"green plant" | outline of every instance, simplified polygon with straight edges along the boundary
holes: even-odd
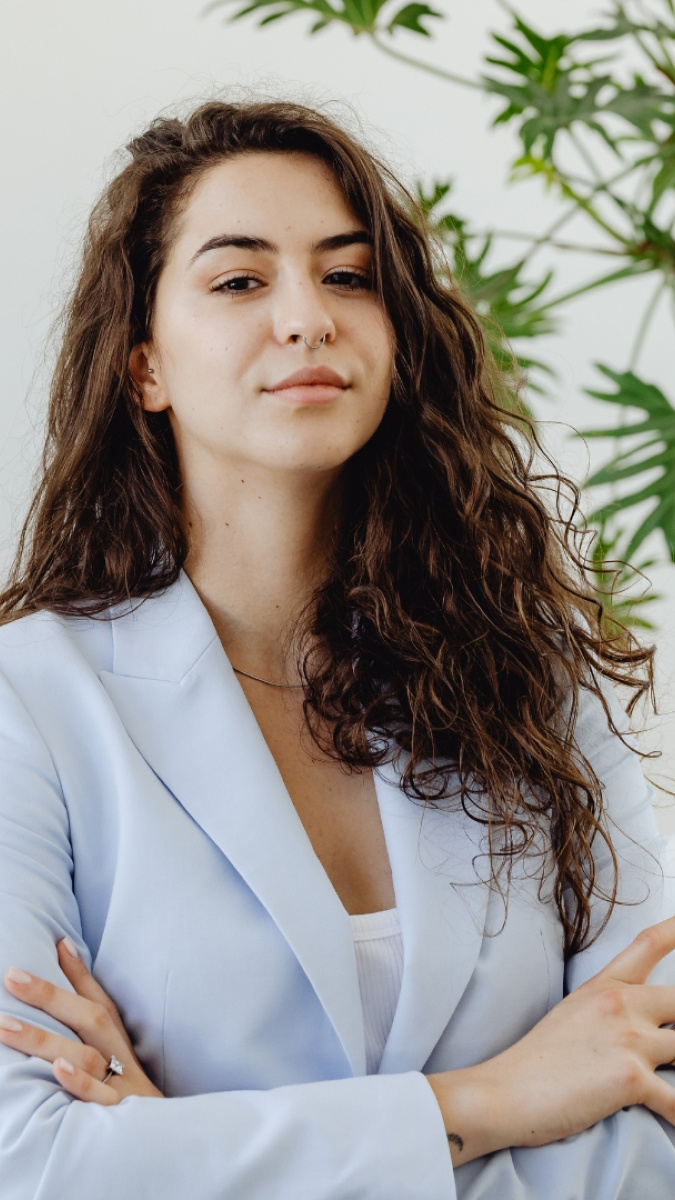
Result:
[[[495,234],[475,235],[464,219],[444,208],[451,186],[450,182],[436,182],[428,192],[418,181],[416,200],[444,248],[448,262],[448,272],[469,300],[479,317],[493,357],[503,372],[507,386],[506,403],[515,408],[524,406],[518,386],[523,376],[527,377],[530,389],[540,392],[544,391],[541,373],[550,376],[554,373],[547,364],[525,353],[522,342],[555,331],[556,321],[539,302],[551,279],[552,272],[546,272],[538,281],[524,278],[527,255],[504,267],[490,269],[489,261]]]
[[[262,26],[300,12],[312,16],[310,35],[337,25],[371,41],[378,51],[457,86],[483,89],[500,105],[493,122],[513,127],[517,147],[509,167],[512,182],[536,176],[563,207],[548,227],[538,234],[519,230],[477,231],[446,207],[450,188],[448,181],[417,186],[417,197],[443,244],[453,276],[477,309],[493,354],[506,373],[506,402],[517,406],[514,370],[525,375],[530,390],[543,391],[553,372],[531,349],[534,338],[555,332],[557,313],[583,294],[650,275],[655,284],[622,370],[594,364],[616,386],[614,391],[587,388],[590,397],[643,413],[641,420],[607,429],[584,430],[583,436],[608,443],[610,458],[586,480],[586,488],[609,487],[612,495],[589,515],[588,527],[597,531],[593,551],[599,592],[614,573],[622,592],[633,576],[627,563],[613,572],[605,569],[605,554],[633,555],[652,531],[660,531],[668,557],[675,562],[675,408],[665,393],[637,375],[642,346],[654,315],[667,298],[675,299],[675,0],[608,0],[604,23],[547,38],[510,9],[510,35],[492,34],[484,71],[473,79],[414,57],[401,49],[401,38],[430,38],[443,14],[426,4],[379,0],[214,0],[209,9],[235,8],[231,20],[255,15]],[[553,271],[533,274],[532,259],[545,246],[554,256],[581,251],[604,265],[567,291],[555,293]],[[651,627],[638,611],[653,596],[611,601],[615,615],[629,624]],[[650,509],[632,533],[625,521],[628,511],[641,502]],[[519,240],[523,250],[504,265],[504,246]],[[562,240],[561,231],[574,220],[579,233],[573,241]],[[492,266],[496,246],[501,267]]]
[[[631,444],[587,480],[589,486],[633,480],[636,476],[642,481],[636,491],[627,492],[619,501],[610,501],[590,515],[597,521],[608,521],[616,512],[655,498],[657,502],[632,535],[625,549],[626,556],[630,557],[653,529],[659,528],[665,537],[671,558],[675,561],[675,410],[660,389],[643,381],[630,371],[617,373],[605,366],[599,366],[599,370],[617,386],[615,391],[589,390],[589,394],[601,400],[631,409],[639,409],[645,414],[642,420],[621,425],[610,431],[604,429],[583,431],[586,438],[608,437],[608,433]],[[658,472],[648,483],[644,480],[648,472]]]
[[[640,594],[635,594],[636,579],[656,563],[654,559],[643,560],[633,567],[621,559],[613,558],[619,536],[616,531],[612,536],[607,533],[605,520],[601,519],[593,540],[591,562],[596,592],[603,602],[603,614],[606,627],[611,634],[616,624],[646,629],[654,628],[644,613],[644,606],[652,603],[658,598],[653,591],[644,591]]]

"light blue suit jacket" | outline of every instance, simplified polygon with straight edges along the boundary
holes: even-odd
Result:
[[[622,898],[640,903],[619,908],[594,946],[564,965],[559,920],[549,894],[540,898],[533,861],[516,870],[507,905],[486,885],[480,826],[458,813],[425,813],[403,795],[391,765],[375,776],[403,934],[404,970],[400,998],[378,1075],[366,1076],[361,1002],[349,918],[316,857],[203,604],[184,573],[172,588],[112,621],[33,615],[0,629],[0,969],[16,964],[65,987],[54,944],[67,933],[117,1004],[142,1063],[167,1099],[128,1098],[112,1109],[74,1101],[56,1084],[49,1065],[0,1045],[0,1197],[4,1200],[443,1200],[636,1200],[671,1200],[675,1190],[675,1133],[643,1108],[621,1112],[576,1138],[535,1150],[504,1151],[453,1172],[439,1108],[423,1074],[483,1061],[523,1035],[569,989],[595,973],[643,927],[675,911],[660,871],[644,849],[663,853],[639,761],[609,731],[598,700],[585,694],[577,727],[580,744],[605,784],[622,865]],[[0,1009],[74,1037],[73,1033],[3,992]],[[660,976],[675,982],[669,959]]]

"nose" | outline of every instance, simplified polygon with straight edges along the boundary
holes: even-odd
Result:
[[[281,344],[303,344],[303,338],[311,346],[316,346],[334,341],[336,333],[335,324],[326,303],[326,296],[321,294],[321,286],[312,279],[303,275],[296,274],[278,288],[274,316],[274,337]]]

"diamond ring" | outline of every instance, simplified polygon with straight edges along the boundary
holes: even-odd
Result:
[[[124,1065],[117,1059],[115,1055],[112,1055],[108,1066],[107,1073],[102,1081],[105,1084],[113,1074],[122,1075],[124,1071]]]

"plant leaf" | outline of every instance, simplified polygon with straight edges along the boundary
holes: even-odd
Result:
[[[601,364],[595,365],[615,386],[615,391],[586,390],[589,395],[606,402],[641,410],[646,415],[642,420],[606,430],[604,436],[623,440],[645,435],[640,443],[616,455],[587,481],[587,487],[635,479],[637,488],[606,504],[590,516],[596,519],[603,519],[648,500],[655,502],[647,516],[632,536],[625,551],[626,557],[630,556],[654,529],[661,529],[671,557],[675,562],[675,409],[660,388],[642,379],[632,372],[617,372]],[[649,482],[644,482],[645,476],[656,469],[659,474]],[[581,436],[598,436],[600,431],[581,431]],[[646,454],[653,449],[656,453]]]
[[[451,270],[453,279],[478,316],[491,353],[504,379],[509,406],[523,410],[524,404],[517,396],[518,386],[525,375],[531,391],[545,392],[540,375],[554,376],[553,370],[539,359],[522,352],[522,341],[555,331],[556,321],[547,311],[541,299],[551,280],[550,271],[535,281],[525,278],[523,260],[492,270],[488,265],[492,239],[473,235],[464,219],[445,209],[451,183],[435,181],[429,190],[417,183],[416,199],[429,224],[442,242]],[[514,356],[516,372],[518,379],[514,375]]]
[[[393,16],[386,29],[391,32],[398,26],[403,27],[424,36],[430,36],[430,32],[422,23],[422,19],[438,18],[443,20],[443,14],[424,3],[408,3]]]
[[[503,53],[486,57],[487,63],[500,68],[500,75],[483,75],[484,87],[508,102],[495,118],[495,124],[520,119],[519,132],[526,156],[536,148],[539,155],[550,162],[558,134],[578,123],[584,124],[596,134],[620,157],[620,145],[630,136],[655,144],[661,138],[660,122],[672,123],[675,113],[675,94],[635,74],[629,86],[621,76],[611,74],[612,58],[590,59],[580,51],[591,41],[635,37],[647,30],[658,39],[667,27],[657,21],[648,25],[630,20],[618,5],[614,25],[603,30],[589,30],[576,35],[544,37],[515,15],[512,35],[508,38],[498,35],[492,37]],[[672,79],[666,55],[658,69]],[[626,125],[626,133],[616,126],[617,117]]]
[[[592,578],[597,597],[603,605],[603,619],[610,633],[619,625],[630,628],[653,629],[652,623],[638,610],[660,598],[651,590],[636,595],[633,589],[641,575],[654,565],[654,559],[643,560],[634,566],[627,562],[619,549],[619,543],[625,535],[621,528],[617,529],[610,535],[608,531],[608,518],[599,521],[593,542],[590,563]],[[586,520],[584,528],[592,528]]]
[[[260,15],[259,26],[263,26],[271,22],[298,12],[313,13],[320,18],[310,27],[310,33],[315,33],[332,23],[336,22],[348,25],[354,34],[373,33],[377,27],[377,21],[381,10],[390,0],[336,0],[335,4],[327,0],[248,0],[243,6],[231,14],[230,20],[236,20],[251,14]],[[204,11],[208,12],[239,3],[239,0],[213,0]]]

